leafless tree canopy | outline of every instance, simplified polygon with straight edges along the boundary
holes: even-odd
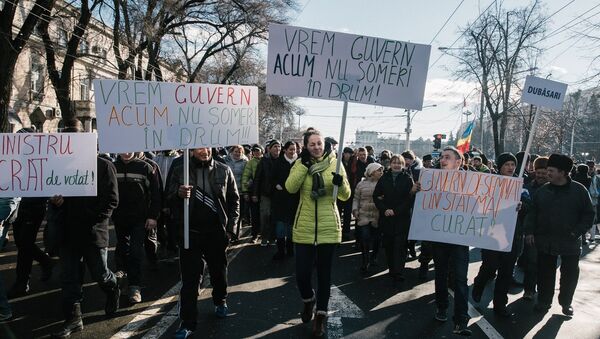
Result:
[[[535,43],[545,34],[547,19],[538,0],[526,7],[508,10],[504,9],[501,5],[484,13],[479,19],[462,30],[462,47],[449,52],[459,60],[459,65],[453,74],[458,78],[478,81],[483,93],[485,112],[491,118],[494,143],[494,150],[497,155],[504,152],[509,113],[517,103],[514,98],[517,74],[531,68],[530,60],[537,55],[542,52]]]

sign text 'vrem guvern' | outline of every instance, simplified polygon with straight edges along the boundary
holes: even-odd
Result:
[[[353,102],[383,106],[398,107],[418,110],[422,109],[431,46],[379,38],[276,24],[270,24],[269,31],[267,77],[267,93],[271,94]]]
[[[544,107],[558,111],[562,109],[567,90],[567,84],[533,76],[527,76],[526,78],[525,85],[522,92],[522,102]]]
[[[414,206],[409,235],[409,239],[416,240],[424,240],[456,244],[507,252],[511,250],[517,217],[517,207],[520,200],[522,189],[522,179],[518,178],[468,171],[453,171],[433,169],[422,169],[420,175],[421,191],[417,193]]]
[[[96,133],[62,133],[58,134],[44,133],[0,133],[0,197],[47,197],[55,195],[70,196],[95,196],[97,191]]]
[[[238,144],[249,144],[258,142],[258,87],[189,83],[178,83],[120,80],[94,80],[94,90],[99,141],[99,151],[104,152],[126,152],[192,148],[203,147],[219,147]]]

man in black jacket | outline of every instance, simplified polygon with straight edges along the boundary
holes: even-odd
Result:
[[[146,231],[154,232],[161,207],[160,184],[152,166],[143,160],[136,158],[134,153],[122,153],[114,163],[117,173],[119,196],[120,203],[114,212],[113,218],[117,235],[117,244],[115,252],[118,270],[127,273],[129,287],[128,294],[130,303],[138,303],[142,301],[140,286],[141,286],[141,270],[144,253],[144,245],[146,238]]]
[[[525,218],[525,231],[527,244],[536,246],[538,253],[538,302],[535,307],[536,311],[545,312],[551,307],[555,285],[557,257],[561,258],[560,272],[561,271],[559,300],[563,314],[571,317],[574,313],[571,303],[578,282],[579,272],[578,264],[581,251],[581,238],[593,222],[594,212],[589,194],[584,186],[568,178],[573,162],[568,156],[560,154],[552,154],[549,158],[547,165],[547,172],[549,183],[538,189],[533,199],[531,209]]]
[[[172,209],[172,216],[177,224],[183,229],[183,199],[189,198],[189,250],[180,244],[180,265],[182,285],[180,293],[180,315],[182,322],[176,334],[176,338],[187,338],[196,329],[198,286],[201,279],[204,266],[202,258],[206,261],[211,276],[212,294],[216,317],[224,318],[229,314],[226,302],[227,292],[227,262],[226,251],[229,241],[239,217],[239,196],[232,170],[226,165],[214,160],[210,148],[200,148],[192,151],[189,173],[189,185],[184,185],[183,163],[179,162],[171,167],[166,195]]]
[[[62,307],[65,320],[62,330],[52,335],[57,338],[67,338],[72,332],[81,331],[83,327],[80,304],[83,299],[82,281],[84,272],[82,262],[86,264],[93,278],[107,295],[105,310],[106,315],[114,314],[118,310],[120,291],[116,275],[107,266],[107,259],[109,236],[108,228],[110,216],[119,203],[116,173],[114,166],[107,160],[97,156],[97,195],[93,197],[69,197],[55,196],[50,199],[49,208],[56,208],[60,210],[62,223],[62,240],[59,245],[61,272]],[[77,132],[82,130],[80,121],[66,123],[65,132]]]

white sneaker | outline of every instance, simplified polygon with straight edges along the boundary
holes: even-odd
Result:
[[[138,286],[129,286],[128,294],[129,300],[129,302],[133,304],[138,303],[140,303],[142,300],[140,287]]]

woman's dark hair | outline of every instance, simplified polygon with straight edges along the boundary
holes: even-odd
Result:
[[[297,144],[293,141],[287,141],[283,146],[281,150],[280,155],[283,155],[288,148],[293,145],[295,146]]]
[[[303,144],[305,148],[306,148],[308,144],[308,140],[310,137],[311,136],[315,135],[322,136],[321,132],[313,128],[310,128],[304,133],[303,138]]]

